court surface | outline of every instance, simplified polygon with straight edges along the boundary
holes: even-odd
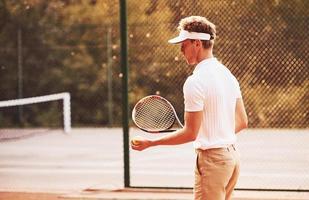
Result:
[[[65,134],[61,131],[47,131],[34,136],[24,137],[20,139],[2,140],[0,144],[0,191],[42,191],[46,192],[77,191],[88,189],[114,189],[123,187],[123,158],[122,129],[118,128],[111,129],[105,128],[74,128],[70,134]],[[269,129],[263,130],[249,129],[238,135],[238,148],[241,155],[241,176],[237,188],[262,189],[272,189],[309,190],[309,176],[308,172],[309,160],[309,146],[305,144],[309,139],[309,130],[275,130]],[[158,147],[152,148],[142,152],[130,151],[131,173],[131,186],[166,187],[193,187],[193,170],[195,162],[195,154],[191,143],[185,145]],[[130,129],[130,136],[143,135],[157,137],[154,135],[145,134],[136,129]]]

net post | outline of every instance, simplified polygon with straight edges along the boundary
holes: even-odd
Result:
[[[129,117],[128,106],[129,108],[128,101],[128,64],[127,51],[128,53],[127,46],[127,21],[126,4],[126,0],[119,0],[120,18],[120,34],[121,56],[121,60],[122,82],[122,115],[123,137],[123,142],[124,164],[124,186],[126,187],[130,187],[130,171],[129,150],[129,120],[128,122]]]
[[[63,115],[64,125],[64,129],[65,133],[69,133],[71,130],[71,117],[70,100],[70,94],[68,93],[63,93]]]
[[[18,60],[17,58],[18,66],[18,98],[21,99],[23,98],[23,50],[22,52],[23,46],[22,35],[22,31],[21,27],[19,27],[17,33],[17,48]],[[18,110],[19,124],[20,122],[23,126],[23,106],[21,105],[22,106],[18,106]]]

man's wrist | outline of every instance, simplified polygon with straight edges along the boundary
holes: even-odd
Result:
[[[159,145],[158,142],[158,140],[152,139],[154,140],[150,140],[149,146],[152,146],[150,147],[155,146]]]

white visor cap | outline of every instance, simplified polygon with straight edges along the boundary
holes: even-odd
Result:
[[[206,40],[210,40],[211,37],[210,34],[206,33],[193,32],[189,32],[185,30],[181,30],[178,36],[172,39],[168,40],[168,42],[172,44],[176,44],[182,42],[187,39],[191,39]]]

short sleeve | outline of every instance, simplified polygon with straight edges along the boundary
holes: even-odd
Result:
[[[233,79],[235,87],[235,92],[236,98],[242,98],[242,96],[239,83],[235,76],[233,76]]]
[[[189,77],[186,81],[183,87],[185,112],[186,111],[189,112],[195,112],[203,110],[204,106],[204,99],[203,90],[200,84],[195,80],[191,77]]]

